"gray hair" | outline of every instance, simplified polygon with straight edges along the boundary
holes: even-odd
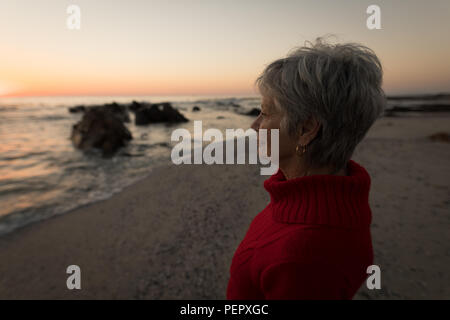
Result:
[[[316,137],[308,146],[305,155],[307,164],[311,166],[334,165],[338,171],[345,166],[352,155],[356,146],[363,138],[371,126],[383,111],[386,103],[386,97],[381,87],[382,83],[382,67],[380,61],[372,50],[362,45],[354,43],[338,44],[333,45],[327,43],[321,38],[317,38],[315,43],[307,42],[304,47],[297,48],[285,58],[279,59],[268,65],[256,81],[258,87],[261,94],[274,99],[275,103],[284,113],[282,124],[294,138],[298,137],[300,127],[304,121],[313,115],[320,122],[321,128]]]

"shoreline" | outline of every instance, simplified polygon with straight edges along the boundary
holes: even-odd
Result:
[[[232,255],[243,237],[251,221],[268,203],[269,197],[262,184],[269,176],[259,176],[259,165],[178,165],[158,165],[146,176],[107,199],[94,202],[21,228],[0,237],[0,299],[224,299]],[[448,165],[450,150],[448,143],[430,141],[427,137],[436,132],[448,130],[449,117],[405,118],[379,118],[355,152],[353,159],[365,167],[371,176],[370,204],[372,209],[372,235],[376,264],[380,266],[382,273],[382,290],[370,291],[362,287],[354,299],[413,299],[450,298],[450,276],[445,270],[450,261],[450,236],[447,231],[450,223],[447,212],[450,192]],[[70,291],[66,287],[66,267],[73,264],[80,265],[82,275],[81,290]]]
[[[201,199],[216,183],[213,179],[208,185],[190,188],[189,195],[182,185],[171,184],[181,175],[194,181],[205,180],[210,175],[218,175],[228,180],[250,180],[244,175],[248,170],[256,172],[251,178],[260,179],[257,166],[217,166],[197,165],[193,167],[168,165],[156,170],[146,178],[126,188],[111,198],[94,203],[28,226],[0,238],[0,270],[4,275],[13,271],[14,275],[0,278],[0,298],[43,298],[47,299],[96,298],[138,298],[162,299],[171,297],[162,292],[151,290],[151,297],[147,293],[149,288],[169,280],[171,276],[160,270],[164,263],[153,264],[152,259],[170,261],[182,271],[177,282],[197,278],[213,278],[219,277],[223,285],[229,271],[227,263],[231,258],[239,238],[222,232],[224,247],[216,243],[212,251],[210,238],[217,236],[221,222],[229,219],[227,208],[222,208],[223,213],[217,215],[210,197]],[[82,288],[79,292],[69,291],[65,286],[65,267],[78,263],[83,273]],[[244,221],[236,229],[238,234],[243,234],[252,217],[239,216],[239,205],[253,196],[244,192],[236,197],[233,222]],[[181,250],[195,251],[190,256],[192,261],[188,267],[179,265],[187,259],[180,261],[171,254]],[[219,298],[203,287],[206,280],[198,282],[199,288],[192,288],[196,295],[204,299]],[[187,237],[183,243],[196,239],[196,247],[180,248],[180,238]],[[26,277],[34,280],[21,282],[20,265],[30,269]],[[133,273],[141,274],[133,283],[129,282],[130,272],[126,270],[131,262]],[[203,259],[206,251],[213,256],[206,269]],[[187,203],[170,201],[174,193],[184,198]],[[151,192],[155,188],[154,181],[165,180],[166,184]],[[221,268],[223,272],[213,275],[207,270]],[[116,281],[113,285],[104,276],[105,271]],[[235,191],[227,187],[230,204]],[[206,230],[191,231],[206,223]],[[189,223],[190,235],[182,230]],[[50,280],[47,284],[38,283],[41,278]],[[262,189],[262,183],[255,183],[255,189]],[[198,206],[205,208],[205,212],[199,213]],[[264,207],[259,206],[248,213],[260,210]],[[152,207],[145,206],[145,202],[152,202]],[[164,208],[166,203],[171,203],[170,208]],[[15,287],[14,293],[6,288]],[[84,243],[87,238],[93,243]],[[220,253],[227,253],[222,259]],[[16,249],[8,250],[11,245]],[[11,264],[15,264],[14,272]]]
[[[0,242],[1,239],[21,230],[25,228],[31,227],[36,224],[44,223],[49,220],[72,213],[71,212],[83,209],[99,202],[107,201],[123,191],[128,188],[132,187],[142,181],[149,177],[155,170],[169,166],[169,164],[162,161],[153,167],[151,167],[146,175],[135,180],[130,182],[119,190],[114,192],[103,198],[95,199],[89,202],[75,205],[73,208],[66,210],[60,212],[43,218],[26,222],[17,227],[8,228],[8,231],[0,231]],[[6,217],[6,216],[0,217],[0,219]]]

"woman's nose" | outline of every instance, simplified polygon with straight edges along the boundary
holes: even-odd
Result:
[[[255,130],[256,131],[260,130],[259,129],[260,123],[260,116],[258,116],[256,120],[252,123],[251,128]]]

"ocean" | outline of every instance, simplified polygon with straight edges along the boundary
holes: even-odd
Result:
[[[236,128],[248,129],[255,118],[242,114],[254,108],[259,108],[261,101],[259,97],[161,96],[141,96],[139,97],[56,97],[0,98],[0,235],[10,232],[27,224],[67,212],[80,206],[107,198],[133,183],[149,175],[154,168],[169,163],[171,150],[176,143],[171,141],[171,133],[178,128],[186,128],[193,134],[193,120],[202,120],[203,129],[218,128],[223,134],[227,128]],[[69,113],[68,108],[79,105],[100,105],[114,102],[128,104],[135,100],[155,103],[162,102],[169,102],[191,121],[169,126],[162,124],[152,124],[145,126],[135,126],[134,121],[134,114],[130,112],[131,122],[125,124],[133,135],[131,142],[110,158],[103,158],[98,151],[83,152],[74,148],[70,139],[72,126],[81,119],[82,113]],[[413,108],[438,104],[450,106],[450,94],[437,96],[426,97],[398,97],[388,100],[388,108]],[[414,116],[415,112],[399,112],[403,116]],[[202,108],[199,112],[192,112],[193,105]]]
[[[174,96],[165,97],[143,96],[141,97],[45,97],[23,98],[0,98],[0,235],[7,233],[31,223],[64,213],[83,205],[110,197],[127,186],[149,175],[154,168],[169,163],[171,148],[177,142],[171,142],[171,132],[177,128],[185,128],[193,132],[193,120],[202,120],[203,128],[216,128],[224,132],[226,128],[248,128],[254,118],[240,114],[260,106],[260,97],[220,97]],[[162,124],[151,124],[147,126],[135,126],[134,115],[130,112],[131,122],[125,124],[134,137],[129,144],[110,158],[103,158],[98,151],[83,152],[74,148],[70,139],[72,126],[81,119],[82,113],[69,113],[68,108],[77,105],[99,105],[112,102],[123,103],[130,103],[134,100],[156,103],[168,101],[191,121],[169,126]],[[193,105],[202,108],[199,112],[192,112]],[[241,106],[236,108],[233,104]]]

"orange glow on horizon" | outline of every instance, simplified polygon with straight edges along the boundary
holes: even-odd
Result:
[[[0,97],[21,97],[44,96],[122,96],[145,95],[170,96],[171,95],[207,95],[238,94],[238,95],[247,94],[251,95],[256,94],[252,83],[244,83],[222,82],[213,83],[212,81],[207,86],[200,82],[191,82],[187,85],[177,84],[170,84],[161,83],[157,84],[151,83],[130,83],[125,86],[123,84],[115,82],[107,83],[95,83],[95,81],[87,81],[84,83],[77,82],[54,84],[47,84],[43,83],[39,84],[24,85],[20,90],[8,90],[1,91],[3,87],[0,87]]]
[[[14,77],[16,83],[18,79],[22,79],[21,84],[8,86],[0,83],[0,97],[52,96],[84,96],[107,95],[203,95],[226,94],[254,94],[254,80],[250,77],[235,80],[230,75],[218,76],[217,79],[206,76],[199,75],[195,78],[190,78],[186,75],[178,78],[167,76],[166,78],[160,77],[153,78],[149,76],[139,75],[129,75],[117,76],[114,78],[102,75],[77,75],[70,77],[57,75],[55,74],[47,77],[36,74],[31,74],[23,75],[19,74]]]
[[[307,42],[328,34],[336,35],[330,42],[355,42],[363,44],[374,50],[380,59],[384,69],[384,89],[387,94],[446,92],[450,91],[450,42],[442,40],[448,28],[450,2],[442,0],[432,5],[422,1],[414,0],[407,11],[402,3],[382,4],[382,30],[368,30],[366,23],[366,4],[360,1],[341,2],[333,1],[288,1],[282,5],[276,1],[193,1],[188,7],[182,0],[164,1],[81,1],[81,30],[73,31],[67,27],[67,4],[57,0],[49,0],[37,3],[24,0],[2,0],[0,4],[0,97],[134,95],[225,95],[258,94],[253,83],[265,66]]]

